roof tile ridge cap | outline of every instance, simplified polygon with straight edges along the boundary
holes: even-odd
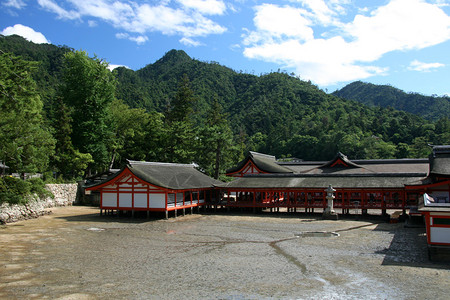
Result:
[[[273,155],[266,154],[253,151],[249,151],[249,152],[253,158],[254,155],[259,156],[270,158],[274,158],[272,159],[276,160],[276,157]]]
[[[158,162],[137,161],[128,160],[128,161],[131,166],[134,165],[156,165],[154,166],[161,165],[170,166],[189,167],[194,167],[197,165],[194,163],[188,164],[176,163]]]

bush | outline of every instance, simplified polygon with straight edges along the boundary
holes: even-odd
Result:
[[[43,180],[40,178],[32,178],[27,181],[31,184],[30,194],[36,194],[40,199],[44,199],[49,197],[54,198],[54,195],[49,191],[45,188],[45,184]]]
[[[52,193],[45,189],[45,185],[41,178],[33,178],[26,181],[24,180],[8,176],[3,176],[5,177],[0,177],[0,204],[4,203],[17,204],[25,204],[35,195],[42,199],[49,197],[54,197]]]
[[[31,183],[13,177],[5,176],[0,178],[0,203],[4,203],[4,202],[12,204],[23,204],[27,203],[29,199],[29,195],[31,194]]]

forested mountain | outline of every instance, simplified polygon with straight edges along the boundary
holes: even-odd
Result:
[[[4,52],[11,53],[20,56],[25,60],[30,61],[35,61],[39,62],[37,69],[32,75],[33,79],[37,83],[37,87],[46,108],[46,112],[50,108],[56,96],[57,87],[61,82],[62,78],[63,60],[64,54],[73,50],[65,46],[57,46],[50,44],[35,44],[26,40],[19,36],[15,35],[4,37],[0,35],[0,50]]]
[[[372,106],[389,107],[419,115],[428,120],[435,121],[443,117],[450,117],[450,97],[446,96],[441,97],[435,96],[426,96],[416,93],[407,93],[397,88],[387,85],[378,85],[357,81],[347,85],[343,88],[334,92],[333,94],[339,97],[360,102],[361,103]]]
[[[170,101],[177,89],[177,83],[183,74],[187,74],[196,98],[196,122],[201,123],[214,98],[218,99],[226,112],[236,138],[245,144],[245,148],[281,156],[293,156],[305,159],[329,159],[339,150],[352,157],[367,158],[387,157],[427,156],[427,143],[448,143],[449,137],[441,131],[449,127],[448,119],[440,120],[436,131],[435,125],[415,115],[388,108],[372,108],[327,94],[310,83],[284,73],[271,73],[259,76],[236,72],[215,62],[206,63],[190,58],[184,51],[170,50],[163,58],[137,71],[121,68],[115,70],[118,80],[117,96],[130,105],[163,111],[170,106]]]
[[[159,60],[136,71],[121,67],[112,72],[106,71],[106,62],[65,46],[37,45],[16,36],[0,37],[0,51],[38,62],[38,70],[31,74],[44,105],[43,113],[45,121],[56,140],[54,157],[50,159],[50,168],[63,173],[84,168],[88,164],[94,172],[112,166],[120,166],[125,159],[182,162],[196,162],[209,174],[221,173],[241,158],[249,150],[258,151],[282,157],[295,157],[307,160],[330,160],[339,150],[352,158],[426,157],[430,150],[428,144],[450,144],[450,122],[448,117],[433,117],[428,121],[416,115],[391,108],[373,107],[325,93],[314,85],[287,74],[278,72],[257,76],[235,71],[216,62],[204,62],[191,58],[183,51],[171,50]],[[7,97],[1,100],[8,103]]]

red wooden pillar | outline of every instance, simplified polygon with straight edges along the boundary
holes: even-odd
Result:
[[[322,208],[326,208],[327,206],[327,204],[326,193],[322,192]]]
[[[362,214],[367,214],[368,207],[367,206],[367,193],[366,191],[362,191],[360,192],[361,198],[361,208]]]
[[[403,195],[402,206],[403,213],[406,213],[406,191],[403,191],[402,194]]]
[[[165,218],[168,219],[168,193],[166,190],[165,195]]]
[[[147,212],[149,209],[150,193],[150,188],[148,184],[147,186]]]
[[[119,216],[120,200],[119,201],[120,195],[120,185],[118,184],[117,183],[116,194],[117,199],[116,197],[117,204],[116,205],[117,216]]]
[[[177,207],[177,193],[174,193],[174,207],[176,208]],[[175,208],[175,212],[176,210]]]
[[[132,189],[132,194],[131,192],[132,200],[131,198],[132,202],[132,214],[134,214],[134,198],[135,192],[134,194],[135,186],[133,178],[131,181]]]

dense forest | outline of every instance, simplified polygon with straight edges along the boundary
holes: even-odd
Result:
[[[407,93],[389,85],[378,85],[356,81],[333,93],[336,96],[351,100],[354,100],[370,106],[391,107],[395,109],[404,111],[419,115],[428,120],[435,121],[450,116],[450,97],[446,96],[439,97],[435,95],[431,96],[427,96],[416,93]]]
[[[40,172],[65,180],[71,180],[125,164],[125,159],[188,163],[195,162],[206,173],[217,178],[243,157],[248,150],[258,151],[284,158],[294,157],[306,160],[330,160],[339,150],[354,159],[426,157],[431,153],[428,144],[450,144],[450,122],[447,115],[439,115],[436,110],[436,116],[420,116],[420,112],[411,113],[394,109],[394,103],[385,108],[374,102],[374,107],[326,93],[310,82],[303,81],[291,74],[276,72],[257,76],[235,71],[216,62],[204,62],[190,58],[184,51],[171,50],[161,59],[136,71],[121,67],[111,72],[105,60],[68,47],[31,43],[18,36],[0,36],[0,161],[9,166],[11,172]],[[377,93],[377,99],[384,97],[382,93]]]

